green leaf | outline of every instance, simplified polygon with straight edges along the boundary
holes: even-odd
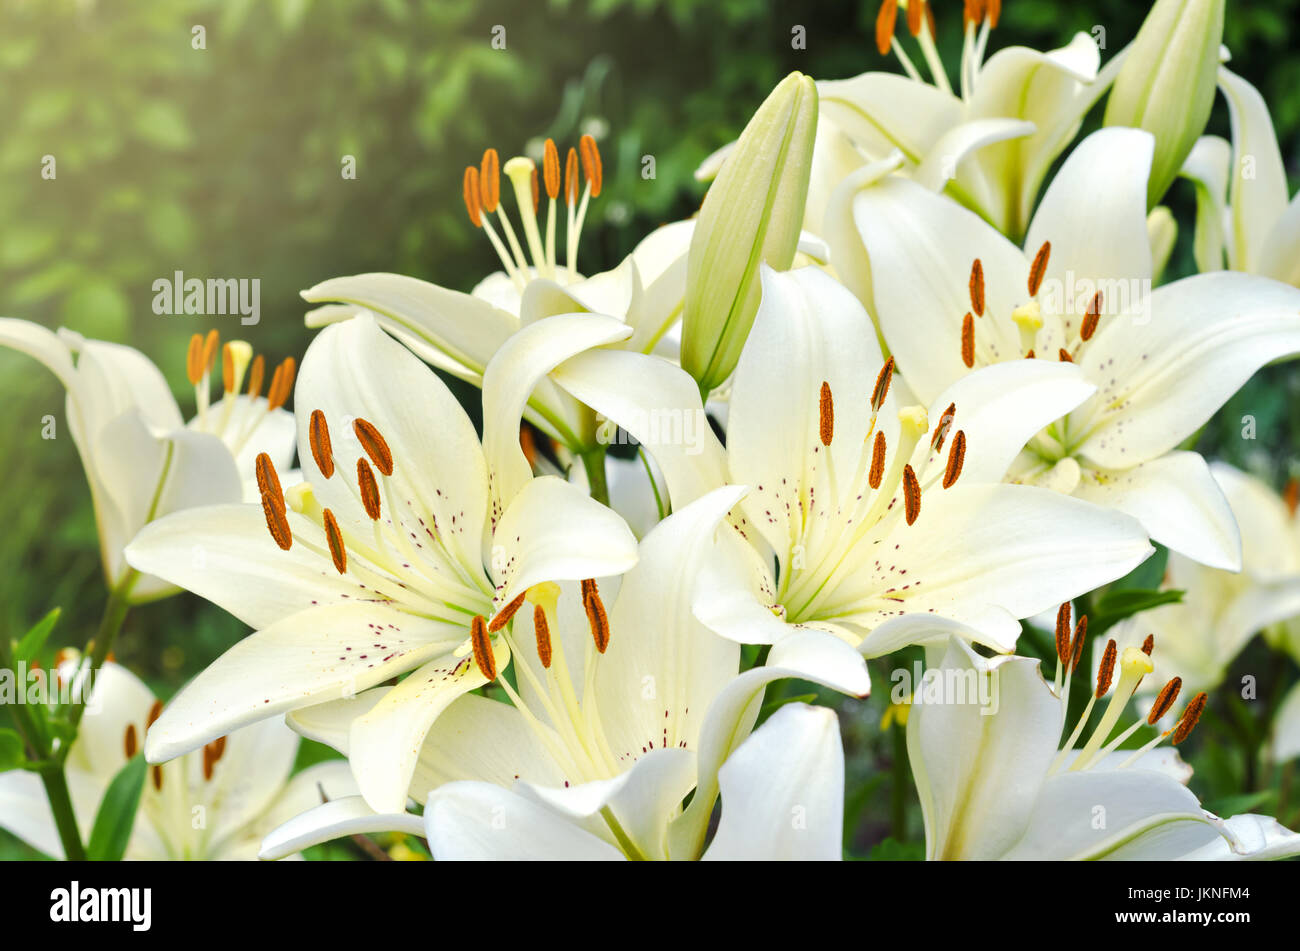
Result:
[[[889,837],[873,846],[868,857],[868,861],[924,861],[924,846],[920,843],[905,843]]]
[[[24,748],[22,740],[17,732],[9,729],[0,729],[0,772],[22,767],[25,761]]]
[[[1108,592],[1099,598],[1094,609],[1089,628],[1091,634],[1099,634],[1120,621],[1145,611],[1164,605],[1181,602],[1184,591],[1179,590],[1127,590]]]
[[[1271,790],[1261,790],[1250,793],[1244,793],[1217,798],[1204,804],[1206,810],[1220,816],[1230,816],[1258,811],[1264,805],[1271,802],[1275,797],[1275,792]]]
[[[16,647],[15,658],[19,661],[28,661],[35,657],[42,649],[61,613],[61,608],[55,608],[50,611],[27,632]]]
[[[142,753],[137,753],[116,775],[109,786],[100,805],[91,834],[86,856],[92,861],[120,861],[125,851],[133,826],[138,805],[147,771],[147,766]]]

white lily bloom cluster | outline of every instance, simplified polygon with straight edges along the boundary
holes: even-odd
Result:
[[[314,330],[286,411],[294,364],[277,371],[268,399],[239,393],[251,351],[226,344],[223,402],[206,405],[216,343],[195,339],[187,369],[199,392],[199,417],[185,429],[159,373],[137,352],[2,320],[0,342],[35,355],[61,377],[95,501],[109,582],[140,575],[135,594],[185,588],[253,628],[164,706],[119,666],[100,685],[109,712],[88,716],[67,760],[76,821],[87,828],[112,777],[141,750],[151,766],[127,857],[287,857],[335,838],[393,832],[425,839],[434,859],[841,859],[844,846],[845,761],[836,711],[803,701],[765,705],[768,685],[789,679],[817,684],[820,698],[870,693],[869,661],[920,646],[930,676],[890,711],[904,722],[929,859],[1280,858],[1300,854],[1300,837],[1268,815],[1213,816],[1189,788],[1193,769],[1171,748],[1190,736],[1242,646],[1259,631],[1300,655],[1300,548],[1295,497],[1191,451],[1193,436],[1261,366],[1300,354],[1297,218],[1262,97],[1222,68],[1235,141],[1202,138],[1182,166],[1198,191],[1197,274],[1156,287],[1168,248],[1153,247],[1153,174],[1180,148],[1164,130],[1110,125],[1074,143],[1086,115],[1136,62],[1124,51],[1104,66],[1089,35],[1049,53],[1015,47],[984,56],[1000,4],[968,0],[956,90],[935,45],[936,20],[925,0],[884,0],[875,39],[905,73],[782,83],[738,141],[709,163],[728,189],[696,218],[655,229],[613,270],[585,277],[577,268],[580,233],[606,173],[595,140],[502,162],[494,149],[464,173],[465,210],[502,262],[468,294],[395,273],[332,278],[304,292]],[[1075,720],[1067,716],[1088,633],[1069,605],[1137,570],[1159,547],[1169,549],[1165,586],[1182,600],[1128,616],[1093,644],[1095,687]],[[0,774],[0,823],[50,855],[62,855],[60,832],[32,772]],[[1020,651],[1027,625],[1057,610],[1055,680]],[[1274,760],[1300,755],[1300,687],[1272,715]],[[297,734],[332,747],[344,757],[287,779]],[[482,388],[482,435],[434,369]],[[1229,177],[1233,151],[1265,153],[1263,180]],[[746,192],[764,177],[802,185],[803,203]],[[900,13],[930,76],[926,81],[897,34]],[[190,804],[211,809],[210,832],[189,829]],[[608,454],[622,435],[637,443],[635,461]],[[711,296],[691,291],[724,272],[731,284]],[[693,377],[691,346],[719,357]],[[503,174],[517,206],[513,219],[500,195]],[[727,221],[760,221],[752,236]],[[690,313],[704,299],[723,313]]]

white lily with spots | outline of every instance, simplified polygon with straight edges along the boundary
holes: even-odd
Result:
[[[344,761],[323,762],[290,777],[300,738],[278,720],[267,720],[221,738],[198,751],[148,769],[124,857],[129,860],[256,860],[262,836],[289,819],[321,803],[323,795],[332,798],[356,793]],[[138,752],[148,726],[156,719],[163,705],[140,679],[120,665],[109,663],[96,672],[84,719],[66,761],[66,775],[74,812],[83,840],[88,840],[102,797],[116,775]],[[39,775],[22,769],[0,773],[0,825],[37,850],[61,860],[62,846]],[[76,659],[69,659],[58,665],[61,676],[86,678]]]
[[[559,384],[631,433],[659,462],[673,510],[721,484],[744,484],[752,488],[733,515],[727,557],[710,562],[696,604],[697,615],[713,630],[743,643],[777,644],[801,628],[818,628],[874,657],[933,634],[942,619],[969,624],[983,642],[1001,651],[1013,650],[1022,619],[1124,574],[1152,550],[1136,521],[1042,489],[1001,484],[1007,467],[1030,435],[1095,392],[1078,368],[1028,361],[964,378],[925,407],[899,406],[868,315],[853,295],[816,267],[780,273],[764,268],[760,309],[733,378],[725,451],[706,426],[693,441],[661,421],[702,417],[698,389],[680,369],[654,357],[594,348],[569,358],[551,374]]]
[[[1300,291],[1269,279],[1228,272],[1193,276],[1150,290],[1152,254],[1146,224],[1146,185],[1153,153],[1153,138],[1141,130],[1106,128],[1088,137],[1073,151],[1048,189],[1033,219],[1023,251],[973,214],[905,180],[890,178],[855,195],[851,210],[869,259],[872,289],[869,303],[898,366],[919,399],[928,400],[980,368],[991,365],[1073,362],[1096,389],[1091,397],[1033,437],[1009,473],[1013,481],[1039,485],[1133,515],[1154,539],[1206,565],[1236,571],[1241,562],[1239,534],[1230,510],[1201,455],[1179,449],[1259,367],[1300,351]]]
[[[1052,685],[1043,680],[1039,661],[1017,656],[982,658],[958,638],[952,638],[941,663],[931,668],[913,701],[907,724],[908,751],[924,814],[927,858],[943,860],[1171,860],[1278,859],[1300,854],[1300,837],[1269,816],[1245,814],[1223,820],[1205,811],[1186,785],[1192,771],[1173,750],[1155,748],[1165,738],[1179,743],[1193,729],[1206,695],[1191,699],[1175,727],[1159,732],[1139,750],[1118,749],[1118,740],[1151,723],[1143,717],[1111,738],[1138,683],[1153,672],[1150,658],[1136,647],[1117,653],[1113,645],[1103,666],[1107,671],[1073,728],[1066,721],[1069,682],[1059,669]],[[1170,686],[1158,701],[1171,709],[1178,693]],[[1090,731],[1087,723],[1099,703],[1104,710]],[[1068,646],[1061,655],[1077,658]],[[1081,649],[1079,633],[1071,646]]]
[[[423,819],[405,812],[405,796],[376,804],[367,796],[331,802],[299,817],[268,837],[262,854],[274,858],[338,835],[396,829],[427,836],[435,858],[567,859],[840,858],[842,833],[843,759],[836,718],[832,711],[795,704],[783,708],[750,736],[768,682],[795,674],[843,689],[861,689],[841,655],[852,649],[811,633],[798,634],[773,650],[767,665],[739,674],[740,646],[708,631],[692,614],[691,601],[699,572],[713,557],[717,528],[744,489],[726,486],[704,496],[657,525],[641,543],[638,564],[625,575],[607,615],[600,589],[536,585],[502,636],[513,653],[515,685],[499,677],[490,696],[466,695],[454,701],[426,736],[409,793],[424,806]],[[355,698],[295,711],[288,720],[294,729],[382,772],[389,751],[363,728],[367,717],[392,694],[380,687]],[[709,820],[720,791],[722,822],[706,847]]]
[[[1251,83],[1222,66],[1219,71],[1219,87],[1229,107],[1232,126],[1232,144],[1217,136],[1205,136],[1198,140],[1180,173],[1196,184],[1197,210],[1195,252],[1198,268],[1205,272],[1227,269],[1266,276],[1300,287],[1300,193],[1290,199],[1286,169],[1265,99]]]
[[[66,389],[66,422],[81,459],[91,491],[107,585],[137,603],[175,593],[176,588],[157,576],[135,577],[122,551],[142,526],[166,514],[198,505],[257,497],[252,466],[256,454],[266,452],[282,469],[291,463],[294,450],[293,416],[281,408],[292,384],[293,360],[288,360],[277,369],[266,397],[260,395],[265,359],[253,356],[248,343],[232,340],[221,349],[223,399],[209,406],[210,378],[218,357],[217,331],[191,340],[186,369],[196,392],[197,413],[187,425],[162,373],[146,356],[131,347],[87,338],[64,328],[56,333],[34,322],[0,317],[0,345],[31,356],[52,371]],[[238,394],[252,361],[248,393]]]
[[[488,465],[473,426],[454,397],[430,369],[380,329],[371,316],[361,316],[323,330],[307,351],[297,388],[298,436],[305,480],[283,495],[268,459],[259,464],[263,503],[193,509],[151,524],[127,549],[130,563],[209,599],[255,629],[181,691],[150,730],[144,749],[151,762],[165,761],[249,723],[364,690],[400,674],[413,672],[366,720],[376,742],[390,745],[389,771],[381,778],[356,777],[378,800],[388,785],[404,796],[424,732],[449,702],[487,682],[467,655],[475,618],[491,618],[533,584],[620,574],[636,561],[636,541],[620,518],[577,488],[551,476],[529,481],[489,504]],[[501,667],[510,656],[500,638],[491,637]]]
[[[603,174],[599,150],[590,136],[583,136],[580,154],[572,148],[562,171],[555,143],[547,139],[540,181],[534,160],[518,155],[501,166],[496,150],[488,149],[480,166],[466,168],[464,195],[471,223],[486,233],[504,268],[487,276],[468,294],[395,273],[373,273],[329,279],[303,292],[306,301],[325,304],[307,315],[307,326],[319,327],[365,310],[373,314],[381,326],[433,366],[480,387],[487,367],[499,353],[519,355],[518,332],[549,315],[593,312],[617,317],[603,343],[643,352],[658,348],[675,358],[678,346],[672,330],[679,322],[686,281],[686,256],[695,222],[677,222],[652,231],[615,269],[587,277],[578,270],[579,240],[591,198],[600,196]],[[544,379],[531,391],[523,416],[572,453],[587,453],[599,449],[593,413]],[[520,238],[500,194],[502,172],[513,190],[522,234]],[[557,219],[567,217],[567,246],[556,248]]]
[[[1046,52],[1018,46],[1002,49],[984,61],[988,38],[998,19],[1000,3],[967,3],[963,14],[964,38],[956,91],[935,43],[933,15],[928,2],[884,0],[876,24],[876,44],[881,55],[895,54],[906,75],[874,70],[849,79],[818,82],[820,117],[805,227],[831,239],[840,232],[837,188],[843,183],[850,193],[863,183],[854,177],[863,167],[895,155],[901,172],[920,184],[962,203],[1008,234],[1022,235],[1043,179],[1055,159],[1075,137],[1084,115],[1109,87],[1123,58],[1116,55],[1101,73],[1098,46],[1093,36],[1078,32],[1066,47]],[[928,80],[907,52],[898,19],[900,5],[904,10],[907,29],[920,52]],[[849,283],[850,276],[844,243],[832,240],[833,261]]]

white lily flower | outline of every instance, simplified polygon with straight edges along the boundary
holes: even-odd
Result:
[[[596,584],[584,585],[581,598],[550,583],[528,590],[531,609],[522,610],[502,636],[512,651],[517,687],[497,679],[509,703],[469,694],[454,701],[425,737],[409,794],[425,804],[424,819],[435,858],[697,858],[702,854],[714,802],[721,790],[724,818],[705,857],[840,857],[844,766],[834,713],[800,706],[786,707],[750,738],[767,683],[796,674],[844,690],[845,646],[808,633],[793,637],[773,651],[768,664],[739,675],[739,645],[710,633],[692,614],[691,601],[699,572],[713,557],[716,528],[744,490],[726,486],[707,495],[657,525],[642,542],[638,564],[625,575],[608,615]],[[369,713],[391,695],[383,687],[355,698],[295,711],[289,723],[302,734],[340,749],[366,769],[358,775],[364,792],[374,776],[390,770],[391,744],[365,727]],[[376,803],[359,798],[321,806],[268,837],[262,855],[273,858],[346,832],[410,827],[404,796]],[[681,802],[694,789],[689,808]]]
[[[487,682],[469,656],[471,632],[497,618],[483,634],[504,668],[510,653],[496,633],[498,619],[535,583],[620,574],[635,562],[635,539],[619,517],[561,479],[550,477],[523,482],[489,504],[488,465],[472,424],[445,385],[413,355],[364,315],[325,329],[308,348],[297,389],[299,453],[315,465],[304,482],[282,495],[270,460],[258,460],[263,504],[208,507],[182,512],[148,526],[126,551],[129,562],[211,600],[255,629],[181,691],[150,730],[145,747],[150,762],[167,760],[249,723],[366,689],[405,672],[414,671],[368,718],[374,729],[395,739],[410,736],[415,748],[437,715],[453,699]],[[414,768],[414,751],[394,769]]]
[[[1099,73],[1099,50],[1092,36],[1078,32],[1066,47],[1045,53],[1025,47],[1007,47],[983,61],[988,37],[999,16],[1000,3],[966,3],[959,89],[955,93],[934,41],[933,15],[927,2],[903,3],[908,28],[924,56],[931,82],[925,81],[895,33],[899,2],[884,0],[876,25],[876,42],[881,55],[896,54],[907,75],[872,71],[850,79],[818,82],[821,112],[806,226],[838,243],[829,219],[835,189],[856,168],[899,152],[903,173],[928,188],[944,192],[980,214],[1004,233],[1018,236],[1025,230],[1042,180],[1055,159],[1077,133],[1084,115],[1109,87],[1124,57],[1120,53]]]
[[[709,627],[743,643],[779,643],[800,627],[828,631],[870,656],[888,653],[920,636],[931,638],[941,617],[970,625],[983,642],[1003,652],[1013,649],[1023,619],[1125,573],[1151,553],[1140,527],[1129,517],[1036,488],[1001,484],[1007,467],[1027,437],[1095,392],[1078,367],[1023,361],[960,380],[925,408],[897,406],[891,391],[892,365],[883,360],[868,316],[852,294],[816,267],[782,274],[764,269],[762,304],[734,377],[725,451],[706,427],[693,441],[658,421],[702,417],[698,392],[681,370],[655,358],[598,349],[569,358],[553,375],[561,386],[625,428],[660,463],[673,509],[728,481],[753,487],[733,518],[732,557],[710,563],[695,609]],[[865,665],[859,661],[860,693],[867,689]]]
[[[660,347],[676,359],[679,344],[669,331],[680,322],[686,283],[686,260],[695,221],[677,222],[654,230],[613,270],[586,277],[577,270],[578,241],[591,199],[600,196],[603,174],[599,152],[593,138],[584,135],[579,150],[570,149],[562,176],[558,150],[548,138],[540,180],[533,160],[519,155],[502,165],[494,148],[486,151],[481,166],[466,168],[464,194],[471,223],[484,231],[501,259],[503,270],[490,274],[469,295],[401,274],[375,273],[329,279],[301,293],[312,303],[337,302],[308,313],[307,325],[314,328],[356,315],[359,308],[373,313],[381,326],[433,366],[481,387],[487,366],[524,328],[555,314],[594,313],[618,318],[604,344],[646,353]],[[529,422],[577,454],[598,448],[592,413],[544,379],[530,393],[524,415]],[[499,193],[502,170],[512,186],[525,238],[521,244]],[[560,200],[567,210],[567,255],[562,257],[555,244]],[[538,214],[543,199],[547,207],[544,225]]]
[[[1196,184],[1197,208],[1195,253],[1198,267],[1203,273],[1225,268],[1265,276],[1300,287],[1300,193],[1288,201],[1288,183],[1286,170],[1266,102],[1253,84],[1222,66],[1218,74],[1219,88],[1228,103],[1232,126],[1232,145],[1218,136],[1204,136],[1198,140],[1180,172]]]
[[[188,755],[148,769],[124,858],[130,860],[254,860],[262,837],[272,829],[320,803],[323,795],[333,798],[356,794],[344,761],[320,763],[290,778],[300,738],[280,722],[269,720],[229,734]],[[66,773],[73,808],[83,840],[88,840],[102,797],[115,776],[137,752],[148,727],[163,708],[147,686],[127,669],[110,662],[96,673],[86,716],[67,758]],[[0,824],[32,847],[57,859],[63,858],[62,844],[38,774],[20,769],[0,773]],[[61,677],[85,676],[76,659],[68,659],[57,667]]]
[[[1138,683],[1152,672],[1150,658],[1134,647],[1119,655],[1112,640],[1092,699],[1060,750],[1069,687],[1058,671],[1054,687],[1043,680],[1037,660],[1014,656],[983,659],[958,638],[952,638],[941,665],[932,669],[912,703],[907,726],[908,751],[925,818],[927,858],[1049,860],[1110,859],[1266,859],[1300,854],[1300,837],[1267,816],[1241,815],[1223,821],[1204,810],[1185,784],[1192,772],[1174,751],[1153,748],[1166,737],[1180,743],[1194,727],[1206,697],[1197,694],[1175,725],[1138,750],[1117,750],[1118,743],[1142,726],[1157,722],[1177,697],[1176,681],[1166,687],[1151,714],[1111,739],[1110,735]],[[1083,644],[1081,632],[1070,643],[1068,628],[1060,666],[1072,673]],[[1094,705],[1106,695],[1117,675],[1113,693],[1092,733],[1083,736]]]
[[[187,375],[195,388],[197,413],[187,425],[161,371],[139,351],[122,345],[85,338],[64,328],[55,333],[36,323],[12,318],[0,318],[0,345],[29,355],[45,365],[65,386],[67,423],[83,464],[92,495],[106,580],[110,589],[131,585],[126,597],[132,602],[148,601],[175,592],[174,587],[155,575],[133,578],[122,551],[142,526],[166,514],[199,505],[256,498],[253,459],[264,451],[283,469],[291,463],[294,450],[293,416],[280,408],[291,392],[294,362],[290,357],[276,369],[266,397],[260,395],[265,369],[262,355],[253,360],[249,344],[234,340],[219,348],[217,331],[192,337],[187,358]],[[209,406],[210,377],[220,349],[223,399]],[[247,394],[239,395],[250,361],[252,368]]]
[[[1150,291],[1152,257],[1146,222],[1146,183],[1152,155],[1152,137],[1139,130],[1111,128],[1092,134],[1075,149],[1051,183],[1035,216],[1023,251],[971,213],[897,177],[857,193],[851,210],[868,253],[875,315],[900,369],[921,399],[930,399],[977,368],[997,363],[1074,362],[1097,389],[1093,396],[1033,438],[1011,473],[1015,480],[1047,487],[1131,514],[1154,539],[1205,564],[1234,571],[1240,564],[1240,539],[1229,508],[1200,455],[1177,450],[1262,364],[1300,351],[1300,291],[1267,279],[1227,273],[1194,276]]]
[[[1175,553],[1170,554],[1162,587],[1184,591],[1183,601],[1139,613],[1117,625],[1113,635],[1121,647],[1140,644],[1148,634],[1154,634],[1157,646],[1152,655],[1158,679],[1166,671],[1178,671],[1188,689],[1212,689],[1222,682],[1229,665],[1253,636],[1291,618],[1300,618],[1300,532],[1294,512],[1281,497],[1261,481],[1221,462],[1212,464],[1211,471],[1229,503],[1242,535],[1243,567],[1241,572],[1229,572],[1205,567]]]

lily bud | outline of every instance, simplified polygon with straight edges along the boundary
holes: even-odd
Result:
[[[761,295],[759,272],[761,263],[783,271],[791,266],[797,246],[809,182],[818,111],[816,87],[812,79],[794,71],[779,84],[752,117],[722,167],[705,198],[689,250],[683,320],[682,366],[696,379],[705,394],[724,381],[734,369],[753,322]]]
[[[1214,100],[1223,29],[1225,0],[1157,0],[1132,44],[1108,98],[1104,125],[1143,128],[1155,136],[1156,144],[1148,190],[1148,207],[1153,207],[1169,187],[1207,123]]]

